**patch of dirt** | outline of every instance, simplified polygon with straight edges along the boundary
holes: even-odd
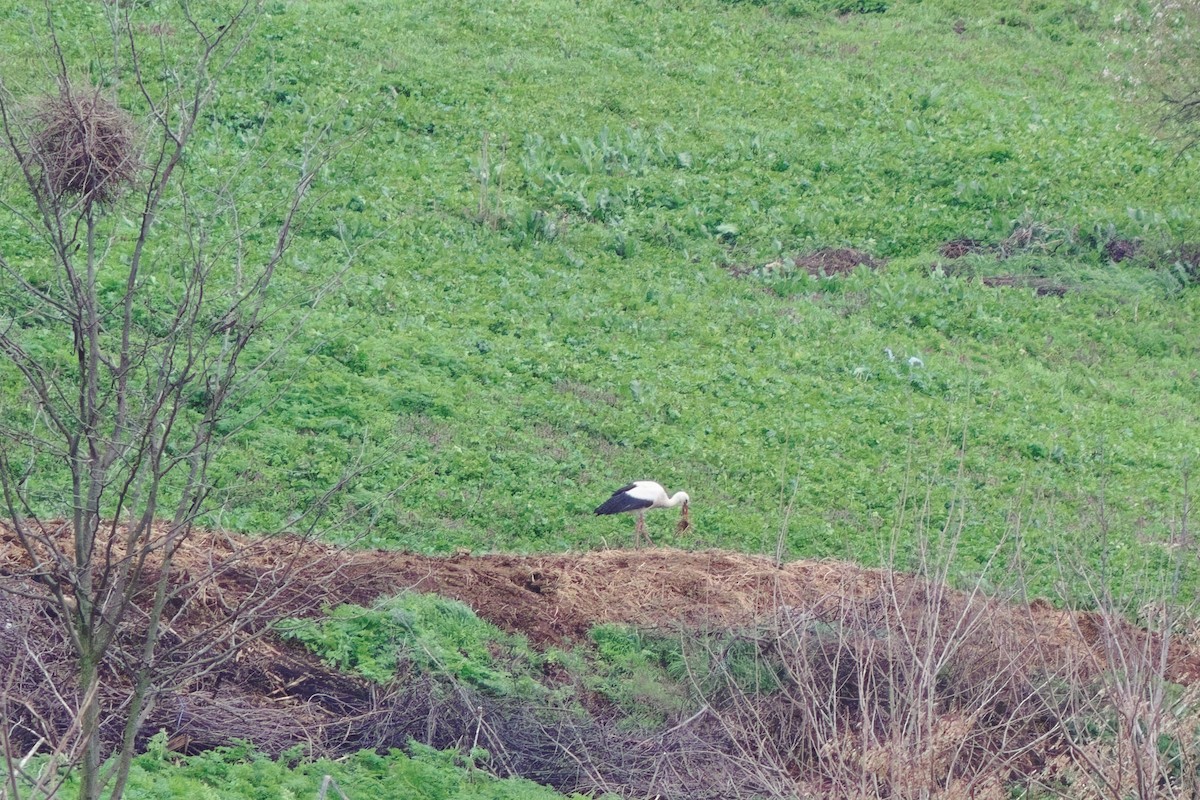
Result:
[[[967,238],[961,238],[942,243],[938,254],[952,262],[973,254],[994,254],[997,260],[1003,260],[1010,255],[1012,247],[1029,247],[1032,235],[1028,229],[1020,229],[1005,243],[998,247]],[[989,287],[1032,287],[1038,296],[1062,296],[1071,290],[1069,286],[1036,275],[1005,274],[980,276],[981,283]],[[974,262],[962,262],[955,264],[936,262],[930,266],[933,271],[942,270],[946,275],[971,279],[978,276],[978,264]]]
[[[864,265],[871,269],[878,269],[884,266],[886,262],[863,251],[851,248],[827,248],[814,251],[795,258],[795,265],[813,275],[827,275],[848,274],[859,266]]]
[[[572,381],[559,380],[552,386],[556,391],[566,394],[571,394],[590,404],[601,403],[612,406],[616,406],[620,404],[618,396],[611,392],[594,388],[585,384]]]
[[[1108,241],[1104,247],[1104,251],[1107,257],[1112,261],[1118,263],[1133,257],[1140,251],[1141,247],[1140,243],[1132,240],[1115,238]]]

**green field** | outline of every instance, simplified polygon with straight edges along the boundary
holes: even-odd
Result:
[[[279,325],[309,315],[267,383],[237,410],[244,423],[219,458],[212,524],[249,532],[276,529],[321,494],[354,455],[371,464],[343,503],[379,515],[366,544],[420,550],[556,550],[626,543],[631,521],[593,518],[589,510],[624,481],[648,476],[692,494],[696,545],[771,552],[785,524],[788,555],[875,560],[905,500],[933,496],[926,523],[942,526],[951,496],[962,503],[966,555],[982,561],[1022,513],[1027,552],[1043,560],[1064,540],[1087,549],[1103,496],[1115,551],[1131,564],[1158,557],[1179,512],[1182,478],[1197,451],[1196,295],[1174,264],[1171,248],[1200,238],[1194,211],[1195,158],[1154,137],[1157,110],[1134,92],[1150,16],[1107,5],[894,3],[883,13],[836,14],[821,2],[530,3],[269,3],[245,50],[221,77],[208,126],[186,168],[197,188],[262,151],[271,160],[237,179],[242,226],[272,219],[306,133],[325,123],[346,134],[278,283]],[[826,279],[762,266],[824,247],[854,247],[889,261],[882,270]],[[84,51],[104,19],[98,3],[55,4],[64,40]],[[14,6],[5,49],[12,64],[39,45],[40,12]],[[1068,287],[1065,296],[1037,296],[1029,286],[985,287],[981,275],[1036,275]],[[937,254],[941,243],[964,237],[1007,249],[952,261]],[[1139,257],[1113,265],[1102,249],[1115,236],[1145,242]],[[5,232],[8,257],[41,258],[33,241]],[[310,292],[348,259],[351,266],[319,303]],[[50,469],[44,470],[46,509],[63,512]]]
[[[337,141],[270,297],[276,308],[250,356],[277,359],[227,422],[204,524],[252,534],[289,528],[351,467],[359,475],[326,517],[330,538],[422,552],[583,550],[632,542],[631,518],[596,518],[590,511],[622,483],[648,477],[692,495],[692,533],[673,540],[671,511],[649,516],[656,543],[774,554],[782,534],[784,556],[909,565],[918,544],[946,528],[960,533],[956,576],[1020,561],[1034,592],[1058,602],[1081,588],[1062,575],[1078,562],[1100,569],[1118,592],[1148,592],[1186,532],[1186,482],[1200,452],[1199,220],[1195,191],[1200,159],[1161,129],[1158,99],[1195,30],[1154,3],[855,0],[517,0],[513,2],[267,2],[243,49],[220,73],[211,109],[181,172],[191,193],[237,197],[237,211],[206,220],[215,242],[241,237],[246,259],[261,258],[273,243],[259,232],[277,223],[305,143],[326,126]],[[138,108],[133,88],[106,68],[109,4],[69,0],[49,11],[77,73]],[[6,83],[19,99],[49,90],[44,6],[5,1],[0,43]],[[17,219],[26,211],[16,165],[5,162],[0,253],[36,283],[52,274],[48,253]],[[172,4],[148,1],[136,9],[150,69],[167,69],[180,36]],[[824,248],[855,248],[879,260],[845,275],[811,274],[794,260]],[[47,459],[28,479],[40,514],[69,512],[61,467]],[[35,418],[18,372],[0,363],[0,417],[19,428]],[[61,329],[2,306],[0,322],[28,327],[28,341],[52,354],[64,346]],[[149,284],[172,291],[172,246],[186,247],[182,236],[159,257]],[[1137,244],[1137,254],[1116,264],[1106,248],[1117,239]],[[940,247],[968,239],[978,251],[952,259]],[[107,219],[118,236],[131,225],[118,203]]]

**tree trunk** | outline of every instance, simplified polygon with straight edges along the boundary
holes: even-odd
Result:
[[[79,723],[83,746],[83,751],[80,769],[80,800],[99,800],[101,788],[100,772],[101,764],[101,746],[98,686],[99,668],[92,644],[92,637],[89,631],[82,637],[84,645],[79,664],[80,672],[81,705]]]

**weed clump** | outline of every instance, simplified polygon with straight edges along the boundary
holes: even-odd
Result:
[[[942,256],[949,259],[958,259],[964,256],[985,251],[988,247],[984,244],[974,239],[964,237],[955,239],[944,243],[940,246],[938,253]]]
[[[38,172],[41,184],[53,201],[76,197],[84,206],[112,204],[136,177],[138,166],[134,125],[130,116],[116,104],[102,95],[98,89],[80,92],[64,81],[58,93],[41,97],[33,113],[36,128],[30,140],[30,152],[26,155],[27,165]]]
[[[1200,244],[1184,244],[1176,248],[1173,252],[1168,252],[1162,260],[1169,261],[1172,267],[1186,275],[1190,282],[1194,283],[1200,280]]]
[[[1177,291],[1200,282],[1200,244],[1188,242],[1178,243],[1160,241],[1143,244],[1139,243],[1137,249],[1128,257],[1130,263],[1156,274],[1172,290]]]

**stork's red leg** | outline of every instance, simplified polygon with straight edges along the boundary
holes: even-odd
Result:
[[[648,534],[644,520],[644,513],[639,514],[640,532],[641,536],[649,546],[653,546],[653,543]]]

